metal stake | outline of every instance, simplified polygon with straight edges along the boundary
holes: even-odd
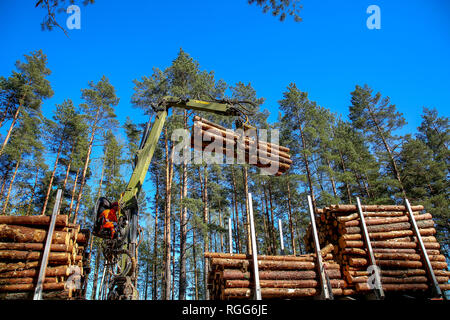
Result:
[[[384,299],[385,295],[382,287],[381,280],[378,267],[375,260],[372,248],[371,243],[366,224],[359,197],[357,197],[357,207],[360,219],[360,223],[363,234],[364,241],[365,241],[369,256],[370,268],[371,266],[374,270],[375,281],[375,285],[373,289],[377,300]]]
[[[442,298],[442,293],[436,278],[430,261],[419,230],[410,205],[409,201],[405,197],[405,202],[408,216],[412,226],[413,232],[417,240],[419,247],[421,257],[426,269],[428,277],[431,283],[432,287],[431,286],[433,296],[436,298]]]
[[[285,254],[284,249],[283,233],[282,226],[282,222],[280,218],[278,221],[279,222],[278,224],[280,236],[281,251],[281,255],[284,255]]]
[[[233,253],[232,232],[232,227],[231,218],[229,218],[228,221],[229,240],[229,251],[231,255]]]
[[[253,214],[252,197],[251,193],[248,193],[248,201],[250,224],[251,239],[252,251],[253,265],[253,269],[255,288],[255,299],[258,300],[262,300],[260,283],[259,274],[259,269],[257,256],[257,252],[256,237],[254,221]]]
[[[327,300],[331,300],[334,298],[328,276],[325,271],[320,250],[320,246],[317,231],[314,212],[313,207],[312,200],[310,195],[308,195],[308,203],[310,215],[313,236],[315,248],[316,257],[317,261],[317,266],[319,273],[320,277],[320,281],[322,289],[320,299]]]
[[[58,188],[57,192],[56,201],[53,210],[50,224],[49,229],[47,235],[46,243],[41,263],[39,275],[37,283],[34,294],[33,300],[41,300],[42,296],[43,284],[45,280],[45,275],[48,262],[48,259],[54,231],[55,226],[56,222],[56,217],[59,212],[59,208],[61,197],[62,190]]]

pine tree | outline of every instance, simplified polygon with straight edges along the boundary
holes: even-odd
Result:
[[[381,93],[372,94],[373,90],[366,85],[363,87],[357,85],[355,89],[351,94],[350,118],[354,127],[364,132],[368,139],[372,144],[374,151],[378,153],[378,160],[388,164],[385,166],[386,174],[385,185],[389,188],[399,189],[401,197],[406,197],[406,193],[397,164],[398,148],[401,142],[399,137],[393,133],[405,124],[405,120],[401,113],[397,111],[395,105],[391,104],[389,97],[382,98]],[[396,180],[395,184],[388,178],[390,174]]]
[[[1,121],[2,124],[10,115],[11,122],[5,138],[0,149],[0,156],[2,155],[14,129],[18,122],[25,118],[20,116],[24,111],[27,117],[41,117],[41,105],[43,100],[52,96],[53,92],[49,82],[46,77],[52,73],[47,67],[47,57],[41,50],[30,53],[30,55],[25,55],[25,62],[17,61],[16,64],[17,71],[13,71],[11,76],[6,80],[3,76],[0,80],[1,85],[0,87],[2,91],[0,96],[2,99],[1,105],[3,109],[2,111],[3,115]]]
[[[82,172],[81,179],[73,221],[77,221],[78,212],[81,204],[81,199],[83,195],[83,189],[86,183],[86,178],[90,161],[90,158],[94,142],[98,133],[106,129],[114,127],[117,122],[115,119],[114,107],[118,104],[119,100],[116,96],[115,89],[104,75],[98,83],[89,82],[89,89],[82,89],[82,97],[87,103],[80,105],[86,115],[86,119],[89,125],[89,142],[83,170]]]

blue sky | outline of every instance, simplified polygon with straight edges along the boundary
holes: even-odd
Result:
[[[290,19],[282,23],[269,14],[262,14],[259,7],[248,5],[246,0],[147,1],[108,1],[96,0],[94,5],[81,6],[81,30],[68,30],[70,40],[57,28],[53,32],[41,31],[40,24],[45,12],[41,9],[35,9],[30,0],[0,1],[0,33],[4,47],[0,52],[0,75],[8,76],[14,67],[14,62],[30,51],[42,48],[47,55],[52,74],[49,78],[55,91],[55,96],[44,103],[44,112],[48,117],[56,104],[68,98],[80,103],[80,89],[85,88],[89,80],[98,81],[104,73],[115,87],[120,98],[117,114],[121,122],[128,116],[141,120],[141,111],[131,107],[130,98],[133,92],[132,80],[150,74],[153,67],[166,68],[175,57],[180,47],[200,62],[202,69],[214,70],[217,78],[232,84],[238,81],[251,82],[259,95],[267,99],[264,106],[272,112],[271,121],[277,118],[277,103],[289,82],[296,82],[300,89],[308,92],[311,99],[339,114],[347,115],[351,92],[356,84],[367,84],[391,99],[404,114],[408,123],[404,132],[413,132],[419,124],[422,106],[436,107],[441,115],[449,115],[450,95],[450,3],[444,0],[382,1],[378,0],[330,1],[302,0],[303,8],[301,15],[304,22],[296,23]],[[367,6],[377,4],[381,10],[381,30],[369,30],[366,26]],[[62,12],[57,19],[64,26],[68,14]]]

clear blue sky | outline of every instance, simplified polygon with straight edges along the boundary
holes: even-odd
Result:
[[[303,22],[296,23],[289,19],[282,23],[269,14],[262,14],[260,7],[248,5],[246,0],[147,1],[108,1],[96,0],[94,5],[81,6],[81,30],[69,30],[70,39],[57,29],[51,32],[41,31],[40,26],[45,11],[35,8],[32,1],[18,0],[14,1],[0,1],[0,33],[3,48],[0,52],[0,75],[8,76],[14,67],[14,62],[26,53],[41,48],[47,55],[52,74],[50,79],[56,95],[44,103],[44,112],[48,117],[56,104],[68,98],[80,103],[80,89],[86,87],[89,80],[98,81],[104,73],[116,88],[120,101],[117,113],[122,123],[127,115],[139,120],[142,112],[131,107],[130,98],[133,92],[132,80],[151,73],[154,66],[164,68],[170,64],[181,47],[197,60],[203,69],[215,71],[216,77],[232,84],[238,81],[251,82],[259,95],[267,99],[264,107],[273,112],[272,121],[277,117],[277,102],[288,84],[293,81],[321,105],[345,116],[348,112],[350,93],[356,84],[366,84],[390,97],[407,119],[406,132],[414,131],[419,124],[422,106],[436,107],[442,115],[449,115],[450,97],[450,2],[445,0],[382,1],[378,0],[333,1],[329,0],[301,0]],[[370,30],[366,28],[367,8],[372,3],[381,8],[381,30]],[[58,17],[60,24],[65,26],[66,13],[61,13]]]

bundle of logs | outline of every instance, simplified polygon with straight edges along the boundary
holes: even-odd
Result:
[[[262,299],[290,299],[314,297],[321,293],[321,286],[315,254],[275,256],[257,255],[261,293]],[[208,286],[211,299],[221,300],[236,299],[252,299],[255,291],[252,256],[244,254],[234,254],[205,252],[205,257],[209,259],[209,267]],[[321,250],[321,253],[334,295],[342,295],[347,294],[344,281],[341,275],[340,266],[333,260],[333,245],[330,244]]]
[[[32,299],[36,287],[50,223],[51,216],[39,215],[41,216],[0,216],[0,299]],[[89,230],[80,230],[80,225],[68,223],[68,215],[57,215],[49,254],[42,294],[42,299],[69,299],[80,298],[83,294],[83,284],[89,262],[86,247],[89,241]]]
[[[430,287],[430,281],[427,275],[426,268],[421,256],[419,246],[404,205],[367,205],[362,207],[369,236],[376,264],[380,268],[382,287],[385,293],[396,292],[412,294],[424,294]],[[363,294],[371,290],[374,277],[369,267],[370,263],[366,244],[364,240],[356,205],[333,205],[322,209],[318,209],[318,216],[316,220],[321,246],[330,243],[334,244],[334,255],[337,261],[341,266],[348,290],[354,290],[354,294]],[[440,245],[434,236],[436,232],[431,214],[423,213],[424,207],[419,205],[412,207],[413,213],[436,278],[442,291],[450,289],[448,282],[450,273],[447,269],[446,257],[440,253]],[[314,247],[310,229],[305,236],[305,243],[308,251],[312,251]]]
[[[237,159],[249,164],[254,165],[272,174],[278,176],[284,173],[289,169],[292,162],[290,158],[290,149],[285,147],[259,140],[255,129],[242,130],[241,133],[236,132],[197,116],[194,119],[193,132],[191,142],[191,146],[196,150],[213,152]]]

